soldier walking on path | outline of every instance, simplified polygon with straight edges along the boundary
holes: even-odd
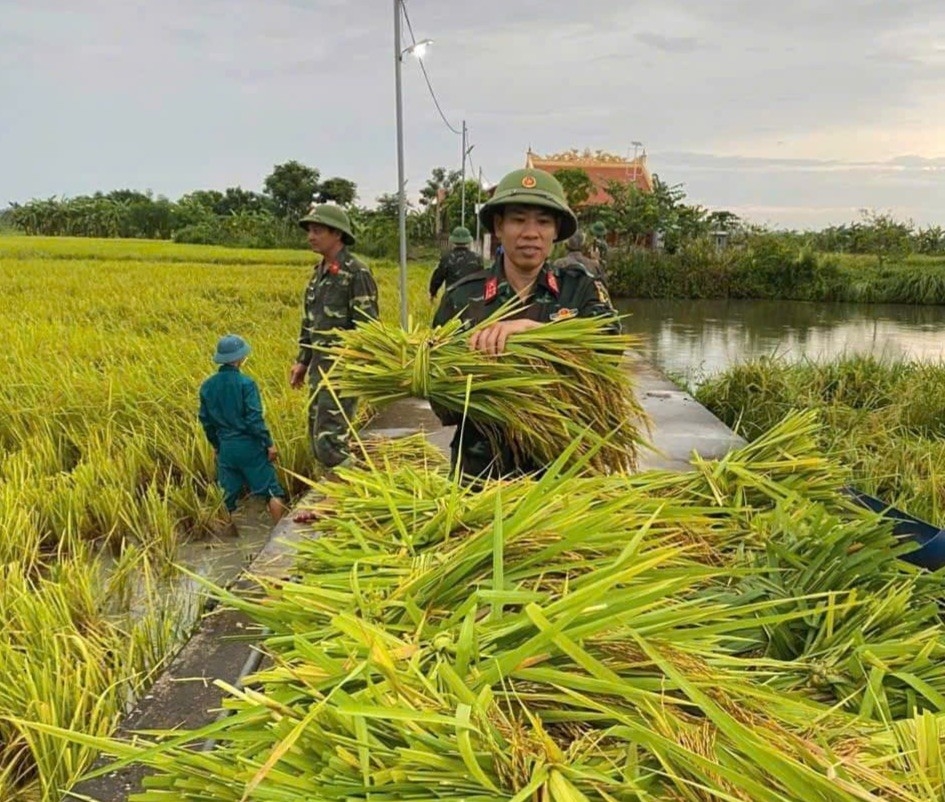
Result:
[[[500,181],[492,198],[482,206],[479,215],[482,226],[500,240],[503,250],[492,265],[469,275],[447,288],[434,318],[434,325],[442,325],[458,314],[469,327],[479,323],[510,301],[515,307],[511,316],[471,335],[470,346],[489,355],[502,354],[508,338],[537,326],[572,317],[603,317],[612,322],[608,330],[618,334],[621,326],[605,285],[578,262],[560,266],[547,261],[555,242],[565,240],[577,231],[577,221],[567,202],[561,183],[547,172],[531,168],[512,172]],[[486,434],[477,427],[472,413],[464,424],[463,415],[434,406],[434,410],[444,425],[458,427],[451,443],[452,461],[468,477],[504,476],[522,472],[536,472],[545,468],[530,455],[514,453],[508,444],[494,450]]]
[[[297,360],[290,370],[290,385],[295,388],[301,387],[307,374],[310,386],[310,402],[308,412],[308,429],[312,450],[319,462],[327,468],[335,467],[349,457],[348,445],[349,423],[353,419],[357,399],[347,398],[338,402],[327,388],[318,386],[322,378],[331,368],[332,358],[315,347],[329,346],[337,342],[336,330],[352,329],[361,321],[378,317],[378,296],[376,283],[368,267],[352,255],[348,249],[355,241],[348,216],[340,207],[330,204],[313,204],[306,216],[298,222],[308,233],[308,241],[313,251],[322,256],[306,289]]]
[[[453,229],[449,238],[452,249],[440,259],[439,263],[431,276],[429,290],[431,301],[434,299],[441,285],[449,287],[468,274],[481,270],[483,266],[482,259],[469,248],[474,239],[467,228],[461,226]]]
[[[600,262],[584,254],[585,238],[581,231],[577,231],[566,241],[567,254],[554,262],[555,267],[564,267],[573,263],[581,264],[597,279],[606,282],[606,278],[601,268]]]

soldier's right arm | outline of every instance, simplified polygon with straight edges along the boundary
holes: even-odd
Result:
[[[368,269],[364,268],[355,273],[350,286],[349,312],[352,326],[367,320],[375,320],[379,318],[378,297],[378,289],[373,276]]]
[[[308,304],[308,286],[303,297],[303,314],[301,324],[300,333],[298,341],[299,345],[299,350],[296,361],[298,363],[307,366],[311,363],[313,356],[311,344],[312,320],[309,313]]]
[[[433,326],[442,326],[456,315],[458,311],[455,307],[449,292],[447,290],[443,296],[433,318]]]
[[[441,285],[445,282],[447,273],[447,257],[443,256],[440,260],[437,266],[431,276],[429,287],[429,294],[432,299],[435,296]]]

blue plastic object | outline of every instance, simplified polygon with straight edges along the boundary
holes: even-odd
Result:
[[[847,487],[844,492],[858,504],[880,514],[885,518],[893,522],[893,534],[901,540],[910,539],[918,544],[918,548],[902,556],[903,560],[932,571],[945,567],[945,530],[936,527],[861,491]]]

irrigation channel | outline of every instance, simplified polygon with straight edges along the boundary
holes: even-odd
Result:
[[[831,303],[743,300],[650,300],[622,299],[617,306],[626,314],[625,329],[646,339],[645,357],[670,377],[678,377],[690,388],[738,363],[764,356],[782,357],[795,362],[802,359],[825,360],[857,354],[938,363],[945,355],[945,306]]]
[[[151,729],[196,728],[213,721],[222,696],[212,681],[221,680],[233,685],[257,667],[259,654],[244,633],[249,620],[239,612],[223,610],[210,613],[162,676],[123,721],[118,736],[127,736],[136,731]],[[651,441],[656,450],[641,452],[640,469],[660,468],[687,470],[693,450],[706,459],[716,458],[744,442],[688,394],[678,388],[636,354],[627,360],[627,367],[633,374],[640,400],[652,422]],[[284,576],[291,570],[293,545],[301,536],[311,536],[311,525],[294,525],[291,514],[262,536],[261,517],[250,508],[240,522],[250,530],[239,535],[238,546],[214,565],[211,558],[196,551],[191,556],[204,567],[200,572],[217,583],[239,586],[239,551],[262,545],[247,571],[255,576]],[[434,445],[447,453],[452,429],[443,429],[426,402],[410,399],[391,405],[371,423],[365,436],[400,437],[423,431]],[[91,798],[102,802],[124,802],[130,794],[141,791],[141,780],[148,770],[135,766],[77,785],[63,800],[70,802]]]

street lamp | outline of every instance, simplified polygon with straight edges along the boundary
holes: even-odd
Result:
[[[411,54],[421,60],[424,56],[428,47],[433,44],[433,40],[428,38],[420,41],[406,48],[402,51],[402,55]]]
[[[432,40],[424,39],[406,48],[402,48],[401,33],[401,8],[402,0],[394,0],[394,40],[397,150],[398,174],[399,233],[400,281],[400,320],[402,328],[406,329],[408,324],[407,295],[406,210],[406,201],[404,167],[402,76],[402,60],[407,53],[412,54],[418,58],[422,58],[428,46],[432,44]]]

